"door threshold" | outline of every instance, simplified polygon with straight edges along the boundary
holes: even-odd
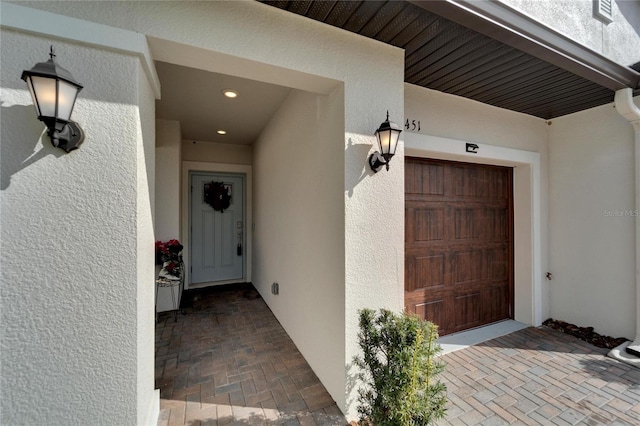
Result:
[[[441,355],[456,351],[462,349],[499,337],[521,330],[530,326],[520,322],[512,320],[506,320],[500,322],[444,336],[439,338],[438,342],[442,349]]]
[[[197,283],[193,283],[188,286],[188,290],[205,288],[210,287],[231,284],[245,283],[247,281],[243,279],[236,279],[234,280],[230,280],[214,281]]]

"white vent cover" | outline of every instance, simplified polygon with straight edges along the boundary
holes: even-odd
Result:
[[[613,22],[613,0],[593,0],[594,6],[594,17],[608,24],[609,23]]]

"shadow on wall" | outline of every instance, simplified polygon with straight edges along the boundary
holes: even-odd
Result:
[[[0,111],[1,121],[5,123],[11,123],[11,126],[3,125],[0,134],[0,190],[6,190],[10,185],[12,176],[20,171],[50,154],[59,157],[63,155],[63,151],[52,146],[46,133],[46,126],[35,118],[35,111],[33,106],[16,106],[6,107],[2,106]],[[37,150],[38,143],[42,138],[43,142],[41,149]]]
[[[352,139],[350,137],[345,151],[345,165],[351,165],[352,170],[348,170],[345,176],[345,186],[349,197],[352,198],[355,187],[367,176],[371,176],[374,174],[368,163],[368,158],[371,145],[365,144],[354,144]],[[362,168],[358,173],[356,170],[357,166]]]
[[[640,18],[639,7],[638,3],[626,0],[615,0],[618,7],[625,19],[633,28],[638,35],[640,35]]]
[[[359,400],[359,390],[362,384],[358,376],[360,372],[360,370],[353,362],[349,362],[346,366],[347,375],[346,379],[345,390],[347,396],[346,405],[346,409],[348,413],[350,411],[351,407],[355,407],[354,411],[360,403]]]

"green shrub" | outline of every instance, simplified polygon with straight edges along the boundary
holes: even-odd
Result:
[[[372,423],[377,426],[400,426],[427,425],[445,416],[446,386],[435,378],[444,370],[444,363],[434,357],[442,350],[437,343],[437,326],[414,315],[406,314],[398,314],[382,309],[377,313],[369,309],[359,311],[360,330],[358,337],[363,356],[356,356],[353,363],[361,369],[358,376],[366,386],[359,389],[359,403],[358,410],[362,424]]]

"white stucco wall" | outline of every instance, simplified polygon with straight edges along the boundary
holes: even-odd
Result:
[[[2,424],[149,424],[157,405],[153,387],[153,281],[153,266],[147,259],[153,256],[150,183],[153,179],[153,154],[143,150],[153,146],[153,97],[137,57],[55,39],[57,60],[85,86],[79,97],[73,115],[87,134],[81,149],[67,155],[52,146],[36,116],[28,90],[20,78],[21,71],[47,59],[51,38],[27,34],[3,28],[0,59],[2,96],[0,142],[1,187],[0,192],[2,257],[1,261],[2,309],[1,354]],[[38,401],[35,407],[25,401]]]
[[[137,298],[136,315],[137,347],[136,356],[137,368],[136,375],[137,383],[136,408],[137,412],[136,425],[153,425],[159,414],[159,390],[155,390],[155,363],[150,362],[155,353],[155,311],[152,303],[155,299],[155,277],[154,214],[155,198],[154,194],[156,165],[155,160],[156,131],[155,118],[155,98],[153,89],[141,63],[137,60],[137,85],[138,125],[136,142],[137,202],[137,255]]]
[[[343,132],[344,126],[343,91],[337,88],[335,92],[328,96],[299,91],[293,91],[272,119],[255,145],[254,172],[254,242],[253,283],[312,367],[336,400],[343,399],[345,383],[344,368],[344,330],[345,326],[344,281],[344,203],[342,197],[344,161]],[[279,295],[270,294],[272,282],[279,282]]]
[[[184,161],[201,161],[218,163],[237,164],[249,165],[252,164],[252,145],[241,145],[217,143],[213,142],[184,140],[182,143],[182,153]]]
[[[20,3],[32,7],[134,31],[148,36],[154,59],[268,82],[327,95],[342,82],[344,86],[344,189],[344,230],[340,236],[344,241],[344,260],[334,268],[344,271],[344,300],[331,301],[345,311],[344,345],[337,348],[326,346],[324,352],[345,350],[337,358],[329,357],[311,364],[341,407],[355,417],[355,390],[338,389],[322,372],[340,370],[343,375],[352,374],[349,370],[352,358],[357,352],[357,310],[362,307],[389,307],[400,311],[403,305],[404,261],[404,163],[396,160],[389,172],[384,171],[375,175],[368,170],[367,157],[375,142],[373,132],[384,119],[387,109],[394,121],[402,122],[404,55],[399,49],[251,1],[223,2],[49,2]],[[341,360],[340,365],[329,365],[325,359]],[[402,159],[403,148],[401,144],[397,153]]]
[[[499,0],[504,3],[523,12],[544,24],[620,64],[628,66],[640,61],[640,2],[631,0],[612,0],[613,16],[613,22],[607,24],[593,16],[593,0]]]
[[[593,326],[598,333],[633,339],[635,335],[635,265],[634,138],[632,126],[609,104],[555,119],[550,127],[550,268],[554,277],[551,283],[551,311],[553,317],[584,326]]]
[[[157,136],[155,150],[155,166],[156,170],[155,183],[155,198],[156,202],[155,217],[155,240],[167,241],[171,239],[180,239],[180,184],[182,139],[181,134],[180,123],[176,121],[157,119],[156,124],[156,132]]]

